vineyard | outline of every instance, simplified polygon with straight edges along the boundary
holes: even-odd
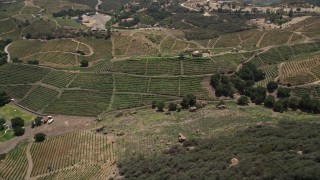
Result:
[[[9,51],[15,55],[18,59],[25,61],[34,60],[38,60],[41,64],[56,65],[75,65],[80,62],[77,62],[77,58],[82,56],[79,55],[81,54],[77,54],[77,50],[82,51],[85,55],[89,55],[90,51],[88,47],[75,41],[68,39],[63,39],[59,40],[42,41],[34,40],[20,40],[16,41],[10,46]]]
[[[28,166],[28,164],[26,156],[26,147],[25,145],[21,145],[19,146],[13,150],[12,150],[7,154],[5,159],[1,161],[0,166],[0,178],[3,179],[11,180],[20,179],[24,179]]]
[[[283,65],[280,71],[280,79],[279,79],[282,84],[287,84],[289,83],[293,85],[303,84],[315,81],[320,78],[320,76],[316,76],[316,75],[312,73],[311,69],[317,67],[320,63],[320,59],[318,58],[308,60],[288,62]]]
[[[113,144],[111,144],[107,141],[107,137],[102,135],[97,135],[87,132],[76,132],[61,136],[51,138],[41,143],[34,143],[31,148],[31,153],[33,160],[34,165],[32,171],[31,176],[35,176],[50,173],[54,173],[62,169],[71,167],[75,167],[87,164],[91,164],[113,162],[116,160],[114,155],[113,148]]]
[[[36,179],[39,180],[53,180],[57,179],[62,180],[68,180],[73,179],[71,180],[87,179],[104,180],[108,177],[112,177],[114,174],[115,170],[113,166],[109,164],[105,164],[102,166],[95,164],[91,165],[87,165],[76,167],[76,166],[51,173],[47,175],[41,175]]]
[[[43,67],[15,64],[5,64],[7,65],[0,66],[0,84],[4,85],[15,84],[21,84],[34,83],[41,80],[52,70],[48,68],[41,68]]]
[[[20,103],[22,105],[30,109],[41,112],[46,107],[56,98],[59,93],[57,91],[40,86],[39,86],[34,89],[25,97],[24,97]]]
[[[261,68],[265,74],[265,79],[261,81],[257,82],[257,86],[261,86],[266,87],[267,83],[271,81],[275,81],[274,80],[278,75],[278,65],[268,65],[270,66],[265,66]]]
[[[109,104],[111,97],[111,93],[106,93],[90,91],[78,90],[66,90],[57,98],[46,108],[44,112],[48,113],[57,114],[61,114],[81,116],[96,116],[106,110]],[[37,101],[37,99],[35,99],[31,101]]]

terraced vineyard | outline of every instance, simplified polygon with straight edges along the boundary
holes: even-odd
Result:
[[[77,75],[76,73],[69,73],[69,72],[53,70],[46,76],[42,82],[47,84],[61,88],[67,87],[68,85]]]
[[[148,105],[152,105],[150,104],[154,101],[168,101],[175,100],[178,98],[161,96],[153,95],[142,94],[138,94],[130,93],[132,94],[120,93],[115,93],[115,96],[113,104],[111,106],[111,110],[124,109],[135,107],[143,106]]]
[[[3,179],[24,179],[28,166],[27,158],[25,152],[26,154],[26,146],[24,145],[22,145],[18,147],[11,151],[7,154],[5,159],[1,161],[0,166],[0,178]]]
[[[20,40],[16,41],[9,47],[9,51],[15,55],[14,57],[16,57],[24,61],[34,60],[38,60],[41,64],[54,65],[56,66],[61,65],[75,65],[80,62],[77,62],[77,58],[82,56],[75,51],[80,50],[86,54],[84,55],[89,55],[90,52],[89,47],[86,46],[70,39],[62,39],[60,40],[41,41],[35,40]]]
[[[301,61],[296,61],[288,62],[283,65],[281,69],[280,81],[283,85],[289,83],[293,85],[309,83],[310,82],[320,79],[320,76],[317,77],[316,75],[311,72],[311,69],[316,67],[320,65],[320,60],[319,58],[315,58],[313,59]]]
[[[18,64],[5,64],[7,65],[0,66],[0,84],[4,85],[11,84],[21,84],[34,83],[41,80],[52,70],[48,68],[42,68],[42,67]]]
[[[61,114],[81,116],[96,116],[106,110],[109,104],[111,97],[111,93],[105,93],[92,91],[76,90],[65,90],[61,95],[61,96],[57,98],[46,108],[44,112],[48,113],[57,114]],[[37,101],[36,99],[32,101]]]
[[[22,105],[30,109],[41,112],[42,111],[58,96],[59,92],[54,90],[50,89],[40,86],[39,86],[34,89],[24,98],[22,100],[20,103]]]
[[[36,176],[49,173],[53,175],[62,169],[67,168],[73,168],[77,169],[78,165],[86,164],[115,162],[115,158],[113,150],[113,145],[108,143],[106,136],[99,135],[95,135],[89,132],[76,132],[61,136],[51,138],[41,143],[34,143],[31,148],[31,153],[33,160],[34,165],[32,171],[31,176]],[[87,172],[83,174],[79,172],[78,176],[86,176],[93,175],[91,172],[86,170]],[[86,168],[93,168],[90,170],[99,170],[99,168],[95,168],[95,166],[89,166]]]

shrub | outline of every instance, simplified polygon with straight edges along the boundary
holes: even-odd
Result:
[[[292,109],[293,110],[297,110],[300,104],[300,102],[297,98],[291,97],[290,99],[289,97],[288,103],[288,107]]]
[[[2,154],[0,154],[0,161],[5,159],[6,158],[6,154],[4,153]]]
[[[197,103],[196,96],[192,94],[187,94],[189,95],[186,95],[183,99],[181,103],[181,105],[183,109],[187,109],[191,106],[193,106]]]
[[[35,141],[36,142],[42,142],[46,139],[46,135],[43,133],[37,133],[37,135],[36,133],[34,137]]]
[[[157,101],[152,101],[152,109],[155,109],[157,104]]]
[[[276,102],[274,96],[271,95],[267,96],[267,97],[264,102],[264,106],[269,108],[273,108]]]
[[[280,100],[276,102],[274,106],[274,111],[277,112],[283,112],[285,109],[285,105],[284,107],[283,101],[280,101]]]
[[[176,111],[177,109],[177,104],[175,103],[170,103],[168,106],[168,110],[171,111]]]
[[[248,105],[249,103],[249,98],[248,97],[243,95],[244,96],[242,96],[239,98],[237,103],[240,105]]]
[[[159,111],[163,111],[163,110],[165,107],[165,103],[162,101],[158,101],[156,105],[158,110]]]
[[[34,65],[39,65],[39,61],[37,60],[31,60],[26,63]]]
[[[88,67],[89,65],[89,61],[85,59],[84,59],[79,63],[81,63],[80,67]]]

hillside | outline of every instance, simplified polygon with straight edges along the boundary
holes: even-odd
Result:
[[[222,135],[214,138],[203,140],[190,139],[184,142],[183,145],[177,145],[167,149],[160,155],[153,157],[125,161],[119,165],[121,174],[127,179],[156,179],[160,178],[177,179],[241,179],[245,178],[252,179],[258,178],[273,179],[277,178],[284,179],[317,179],[320,175],[318,169],[320,161],[318,140],[320,136],[318,131],[319,125],[319,121],[296,122],[288,121],[281,121],[275,125],[261,123],[243,130],[234,132],[233,134],[228,136]]]
[[[250,179],[319,179],[319,160],[320,68],[320,8],[311,6],[301,1],[291,1],[287,5],[277,0],[263,1],[229,2],[198,0],[103,0],[99,1],[79,0],[22,0],[10,1],[0,0],[0,179],[12,180],[23,179],[55,180],[84,179]]]

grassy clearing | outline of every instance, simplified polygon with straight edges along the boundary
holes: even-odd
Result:
[[[81,24],[80,24],[74,20],[65,18],[56,18],[57,21],[59,25],[67,27],[77,28],[81,28]]]
[[[15,137],[14,132],[15,131],[9,130],[6,132],[7,133],[1,136],[0,137],[0,142],[4,142],[8,141],[13,138]]]
[[[34,119],[35,118],[32,114],[25,112],[27,111],[21,110],[21,109],[9,104],[6,105],[0,108],[0,115],[4,117],[9,120],[10,120],[16,117],[21,117],[25,122],[25,124],[27,124],[31,123]]]

